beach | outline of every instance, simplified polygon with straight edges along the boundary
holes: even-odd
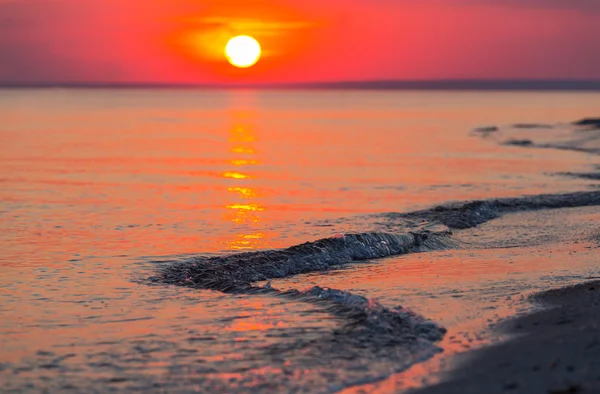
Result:
[[[100,89],[13,90],[0,90],[2,127],[0,131],[2,246],[0,377],[5,392],[326,392],[514,392],[533,393],[596,392],[598,388],[596,346],[598,279],[600,127],[590,120],[600,106],[600,94],[589,92],[240,91]]]
[[[600,361],[598,357],[598,347],[600,340],[598,333],[600,297],[599,292],[600,282],[592,281],[582,284],[538,293],[533,297],[533,301],[542,305],[544,310],[504,322],[499,329],[515,338],[503,344],[479,351],[469,356],[468,360],[462,360],[461,366],[452,372],[452,377],[440,384],[417,392],[426,393],[504,393],[508,392],[521,393],[600,393]]]

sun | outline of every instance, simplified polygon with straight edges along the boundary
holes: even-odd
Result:
[[[225,55],[230,64],[236,67],[243,68],[247,68],[256,64],[260,58],[262,50],[258,41],[250,36],[242,35],[231,38],[228,42],[225,49]]]

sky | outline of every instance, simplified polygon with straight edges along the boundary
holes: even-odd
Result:
[[[0,83],[248,83],[386,80],[480,79],[600,79],[600,0],[0,0]],[[237,69],[228,64],[223,54],[227,39],[239,34],[251,34],[262,44],[264,54],[258,64],[248,69]]]

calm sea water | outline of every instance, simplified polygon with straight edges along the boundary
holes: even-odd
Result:
[[[61,390],[70,387],[158,388],[183,382],[216,388],[256,387],[267,377],[281,372],[259,350],[268,343],[287,341],[291,335],[318,336],[338,324],[335,318],[313,306],[262,297],[233,296],[210,292],[137,284],[134,280],[152,275],[155,259],[193,253],[218,254],[289,246],[343,232],[361,231],[371,213],[405,212],[445,202],[529,194],[565,192],[589,188],[589,181],[552,176],[558,172],[587,170],[598,159],[576,152],[500,147],[470,133],[477,126],[567,122],[595,114],[600,106],[599,93],[301,91],[100,90],[0,90],[0,269],[0,376],[6,379],[8,388]],[[322,384],[326,376],[305,366],[294,369],[293,378],[308,386]],[[410,303],[410,291],[402,294]]]

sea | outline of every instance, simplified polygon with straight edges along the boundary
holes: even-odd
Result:
[[[531,240],[520,233],[521,242],[501,243],[498,239],[523,225],[536,196],[555,196],[568,207],[574,192],[586,193],[580,206],[594,205],[599,188],[598,132],[572,123],[600,113],[600,92],[220,89],[32,88],[0,90],[0,392],[343,392],[361,387],[364,392],[402,391],[423,385],[428,371],[415,365],[502,340],[487,332],[493,323],[532,307],[523,300],[528,293],[553,285],[580,281],[598,272],[594,248],[579,240],[576,259],[570,246],[556,240]],[[520,219],[489,230],[477,247],[453,236],[458,227],[434,215],[452,208],[461,212],[470,201],[493,201],[493,207],[518,206]]]

